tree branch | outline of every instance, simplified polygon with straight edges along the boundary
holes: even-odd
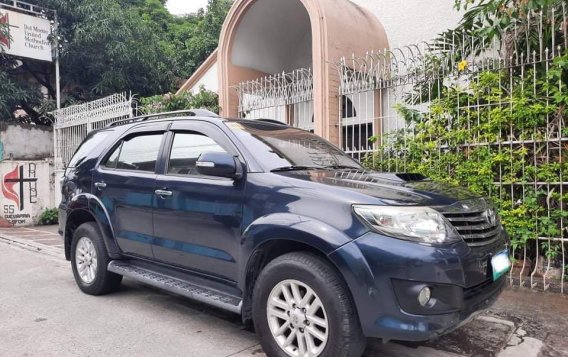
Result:
[[[20,101],[21,108],[27,113],[30,121],[37,125],[44,125],[46,124],[42,122],[40,118],[40,114],[30,106],[27,102],[22,100],[23,101]]]
[[[30,68],[30,67],[25,61],[22,66],[25,71],[31,74],[37,82],[47,89],[48,93],[51,98],[55,100],[56,98],[56,92],[51,83],[49,79],[49,74],[43,74],[48,78],[42,78],[39,74],[39,73]]]

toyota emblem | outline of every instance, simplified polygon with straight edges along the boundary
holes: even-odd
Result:
[[[489,209],[484,212],[484,217],[488,224],[489,223],[491,225],[495,225],[496,221],[496,214],[494,210],[493,209]]]

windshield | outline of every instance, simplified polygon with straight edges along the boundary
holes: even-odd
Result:
[[[298,129],[282,125],[250,120],[229,121],[225,123],[238,137],[241,141],[262,165],[269,170],[317,169],[350,168],[363,170],[359,164],[329,142],[311,133]]]

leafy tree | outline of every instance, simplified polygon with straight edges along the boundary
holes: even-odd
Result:
[[[176,49],[176,58],[181,67],[181,71],[187,79],[207,58],[217,47],[219,37],[224,20],[232,4],[233,0],[209,0],[206,11],[201,10],[196,13],[182,17],[178,17],[172,24],[170,30],[170,38]]]
[[[232,0],[210,0],[206,11],[202,10],[195,14],[179,17],[171,15],[165,7],[165,0],[28,0],[34,4],[56,10],[58,15],[61,61],[61,81],[64,104],[96,99],[116,92],[129,91],[142,96],[151,96],[172,91],[196,69],[216,47],[221,27]],[[0,118],[15,118],[15,111],[25,112],[26,120],[38,124],[49,124],[50,120],[46,118],[46,110],[52,110],[55,97],[54,64],[21,58],[16,64],[14,57],[2,56],[0,60]],[[37,84],[30,84],[29,77],[34,79]],[[39,90],[45,88],[46,96]]]
[[[78,100],[88,100],[120,91],[129,90],[145,95],[168,91],[172,88],[175,77],[175,64],[171,61],[172,47],[168,45],[164,34],[156,31],[149,24],[133,7],[124,6],[119,2],[111,0],[83,0],[78,2],[67,0],[48,0],[46,5],[57,10],[60,24],[60,35],[63,41],[63,47],[61,53],[62,83],[68,94]]]

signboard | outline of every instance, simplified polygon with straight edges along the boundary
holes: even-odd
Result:
[[[50,42],[48,38],[51,32],[51,25],[49,20],[8,10],[4,9],[0,9],[0,23],[7,25],[6,33],[0,31],[0,45],[7,54],[23,57],[47,61],[52,62],[52,50]]]

